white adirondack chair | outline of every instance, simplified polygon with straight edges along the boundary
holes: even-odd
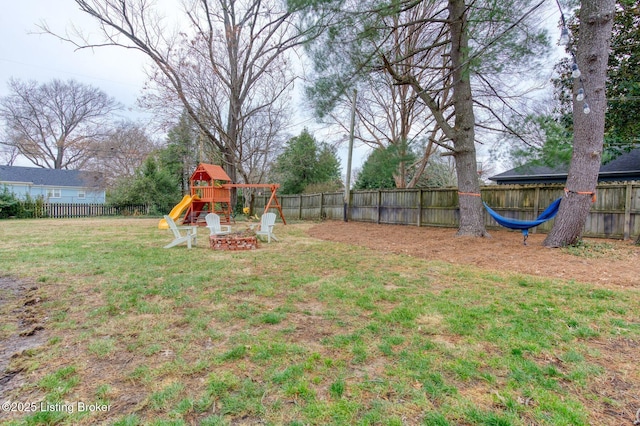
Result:
[[[174,240],[163,248],[170,248],[175,246],[186,242],[188,249],[191,249],[192,245],[196,245],[197,241],[197,226],[184,226],[178,227],[172,218],[165,214],[164,218],[169,226],[170,231],[174,234]],[[185,231],[184,236],[180,231]]]
[[[210,231],[210,235],[226,235],[231,233],[231,226],[227,225],[221,225],[220,220],[220,216],[214,213],[210,213],[205,216],[207,227]]]
[[[275,225],[276,216],[275,213],[269,213],[262,214],[260,228],[256,232],[257,237],[262,237],[266,236],[268,244],[270,243],[272,238],[273,240],[278,241],[277,237],[273,233],[273,229]]]

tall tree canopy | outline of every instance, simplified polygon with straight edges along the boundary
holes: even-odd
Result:
[[[152,214],[166,214],[182,197],[177,177],[159,161],[156,155],[149,155],[136,170],[134,176],[121,176],[107,193],[107,199],[110,204],[116,205],[149,204]]]
[[[8,84],[10,94],[0,99],[0,119],[5,122],[6,140],[2,142],[39,167],[59,169],[80,169],[94,156],[96,147],[109,133],[108,122],[111,114],[119,108],[119,104],[100,89],[72,80],[67,81],[55,80],[40,84],[35,81],[23,82],[17,79],[11,79]]]
[[[275,142],[287,116],[285,96],[291,88],[295,77],[287,54],[313,32],[298,33],[293,21],[294,13],[278,0],[206,0],[184,1],[182,13],[177,16],[166,16],[158,3],[151,3],[146,0],[75,0],[81,11],[95,19],[98,33],[78,29],[59,36],[81,48],[112,46],[138,50],[148,57],[153,65],[150,88],[143,103],[159,112],[169,113],[178,116],[184,108],[199,128],[206,140],[220,151],[224,167],[233,181],[238,182],[238,173],[247,180],[252,177],[251,171],[244,169],[253,162],[249,157],[275,151],[269,144]],[[173,30],[167,22],[178,22]],[[55,32],[45,26],[45,31]]]
[[[402,149],[398,150],[396,145],[391,145],[385,148],[377,148],[370,153],[358,174],[355,185],[355,189],[369,189],[392,188],[397,187],[397,177],[396,173],[399,163],[415,164],[415,160],[421,156],[411,150]],[[415,186],[420,188],[431,187],[451,187],[456,186],[455,171],[451,157],[441,157],[437,151],[428,156],[428,161],[422,169],[418,178],[411,173],[416,169],[412,168],[406,178],[415,182]]]
[[[460,197],[460,222],[459,235],[485,236],[483,207],[480,199],[475,146],[477,130],[492,130],[499,127],[508,131],[506,116],[515,112],[512,89],[516,87],[515,76],[530,68],[548,45],[544,32],[533,25],[532,16],[543,2],[517,1],[466,2],[462,0],[434,1],[425,2],[401,1],[388,2],[368,1],[320,2],[340,9],[336,23],[315,44],[314,58],[319,77],[312,91],[320,111],[330,110],[336,101],[350,87],[373,73],[386,73],[396,85],[410,87],[412,101],[421,103],[431,113],[424,123],[429,123],[429,142],[440,146],[455,158]],[[424,13],[409,14],[420,8]],[[418,37],[418,44],[409,42]]]
[[[215,164],[220,162],[220,155],[218,150],[205,150],[204,146],[201,142],[202,137],[196,126],[187,113],[183,111],[177,124],[170,128],[167,137],[167,147],[159,152],[160,161],[179,182],[182,195],[190,192],[190,176],[200,162]]]
[[[605,147],[614,155],[628,149],[633,146],[640,146],[640,75],[638,71],[640,67],[640,4],[634,0],[619,0],[616,5],[617,11],[614,19],[611,52],[609,56],[607,78],[607,109],[605,117]]]
[[[273,170],[275,180],[281,184],[281,192],[285,194],[297,194],[308,192],[311,187],[317,189],[321,187],[327,190],[336,190],[342,186],[340,179],[340,165],[334,149],[323,143],[318,143],[314,137],[305,129],[300,135],[292,138],[288,141],[282,153],[277,157]]]
[[[409,164],[414,162],[416,155],[406,147],[399,148],[395,143],[386,147],[379,147],[372,151],[367,158],[358,174],[354,189],[375,189],[394,188],[398,186],[395,177],[401,163]]]
[[[416,185],[433,150],[433,139],[442,136],[427,107],[418,100],[410,86],[397,84],[391,75],[376,68],[359,74],[358,92],[356,97],[338,98],[330,114],[331,118],[346,131],[350,131],[347,124],[352,111],[352,103],[356,102],[355,112],[357,125],[354,134],[354,139],[371,147],[376,152],[388,150],[396,152],[405,151],[419,151],[424,154],[419,158],[401,156],[402,160],[395,163],[392,173],[394,185],[399,188],[412,187]],[[420,61],[426,60],[410,53],[430,43],[429,34],[416,26],[403,24],[415,22],[433,13],[436,5],[431,2],[422,2],[414,8],[381,18],[384,24],[395,29],[388,39],[380,41],[381,49],[395,53],[396,60],[402,63],[405,68],[413,68],[417,79],[430,78],[429,69],[421,67]],[[321,81],[309,91],[316,100],[323,99],[326,83]],[[324,59],[322,49],[316,52],[317,63]],[[420,145],[427,139],[428,149],[422,149]],[[317,107],[324,108],[324,102],[318,102]],[[327,113],[319,110],[321,114]]]
[[[640,145],[640,75],[637,71],[640,67],[640,5],[631,0],[618,0],[613,24],[611,45],[608,61],[606,86],[607,106],[605,117],[604,142],[602,158],[605,163],[622,153]],[[573,148],[573,108],[574,96],[574,82],[572,71],[573,58],[569,56],[559,61],[555,68],[559,76],[553,79],[554,99],[549,101],[547,107],[541,107],[537,113],[528,116],[516,125],[525,144],[514,143],[512,147],[513,158],[518,165],[532,162],[553,166],[560,164],[569,164]],[[580,15],[575,15],[567,18],[568,25],[575,40],[579,39]],[[573,49],[576,45],[570,44],[567,49]]]

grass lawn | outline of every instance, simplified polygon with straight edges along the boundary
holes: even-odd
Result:
[[[0,281],[4,283],[0,300],[0,343],[31,335],[41,337],[41,344],[17,353],[7,361],[6,371],[15,374],[0,402],[13,401],[15,406],[0,410],[2,424],[233,425],[631,425],[640,406],[638,352],[640,345],[640,293],[637,288],[610,290],[584,284],[453,265],[313,239],[305,233],[312,223],[277,224],[276,233],[280,241],[246,252],[219,252],[208,249],[208,231],[200,228],[198,246],[188,251],[185,245],[166,250],[161,248],[171,240],[169,232],[156,229],[157,219],[10,220],[0,222]],[[8,288],[12,281],[21,282],[21,289]]]

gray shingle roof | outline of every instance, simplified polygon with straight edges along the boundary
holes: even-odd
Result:
[[[0,183],[17,182],[27,182],[36,185],[40,185],[64,187],[100,187],[100,179],[99,174],[77,170],[67,170],[38,168],[14,166],[0,166]]]
[[[568,165],[555,167],[528,165],[524,165],[491,177],[488,179],[501,183],[526,183],[549,182],[565,182],[568,174]],[[640,180],[640,148],[638,148],[623,154],[611,161],[601,166],[599,172],[599,180]]]

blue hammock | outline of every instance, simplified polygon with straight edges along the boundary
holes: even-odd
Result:
[[[495,219],[497,223],[504,227],[511,229],[517,229],[521,230],[524,238],[524,243],[526,246],[526,240],[528,236],[528,230],[545,222],[553,218],[557,214],[562,198],[559,198],[551,204],[534,220],[529,220],[531,221],[507,218],[500,215],[489,207],[486,203],[483,203],[489,214]]]

